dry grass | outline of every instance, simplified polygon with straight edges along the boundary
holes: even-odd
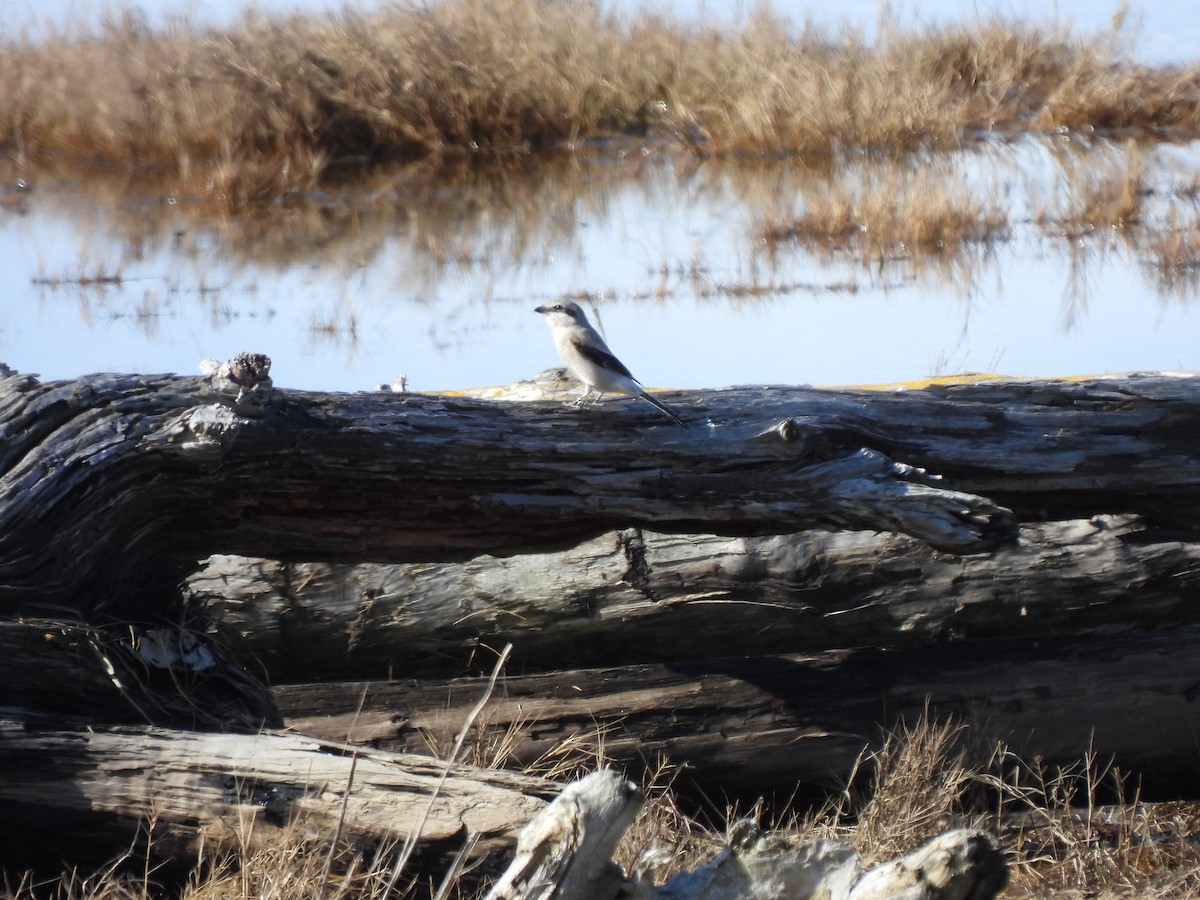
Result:
[[[1143,803],[1118,772],[1089,755],[1067,770],[1021,760],[1000,747],[985,762],[971,763],[969,729],[924,719],[891,735],[880,751],[864,759],[852,787],[818,811],[776,810],[774,826],[798,839],[831,838],[855,847],[869,866],[907,852],[945,829],[966,826],[987,828],[998,835],[1010,862],[1011,881],[1003,897],[1186,898],[1200,893],[1200,806],[1193,803]],[[273,845],[227,835],[204,849],[183,895],[186,900],[225,898],[377,898],[385,896],[398,847],[362,848],[334,839],[315,841],[299,826]],[[701,826],[684,811],[671,786],[679,770],[662,761],[648,767],[643,783],[649,800],[618,851],[618,862],[626,869],[653,870],[657,882],[712,857],[723,845],[724,835]],[[16,879],[6,883],[6,892],[17,900],[123,900],[156,894],[155,873],[144,866],[113,866],[91,876],[71,875],[51,885]],[[578,740],[555,756],[553,769],[566,780],[605,763],[602,735]],[[444,896],[478,896],[479,888],[468,873],[458,873],[456,883],[442,885]],[[433,896],[440,886],[420,883],[410,890],[418,896]],[[489,746],[482,754],[496,760],[496,749]],[[1101,806],[1102,795],[1116,802]]]
[[[699,153],[753,157],[798,154],[813,161],[854,147],[892,153],[956,147],[983,131],[1007,135],[1063,128],[1194,135],[1200,124],[1197,69],[1152,69],[1133,63],[1119,22],[1111,33],[1081,38],[1062,30],[997,20],[911,32],[892,26],[872,45],[853,32],[835,33],[758,12],[733,29],[644,12],[623,20],[588,0],[441,0],[428,4],[393,3],[372,11],[272,19],[250,14],[228,29],[210,30],[183,23],[153,30],[133,11],[112,18],[97,32],[15,40],[0,50],[0,147],[25,160],[53,158],[60,167],[151,167],[190,193],[233,204],[302,191],[386,160],[537,151],[613,134],[649,134]]]

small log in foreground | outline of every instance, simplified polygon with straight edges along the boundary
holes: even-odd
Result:
[[[476,853],[493,853],[511,846],[522,823],[535,814],[557,789],[547,781],[514,773],[454,766],[442,783],[443,763],[427,756],[403,755],[342,746],[299,735],[268,732],[256,735],[199,733],[149,727],[66,730],[46,724],[32,728],[29,721],[0,720],[0,846],[9,860],[64,859],[82,864],[103,862],[130,846],[139,829],[153,828],[152,842],[157,853],[194,864],[201,845],[257,846],[288,831],[330,842],[338,832],[346,839],[400,840],[419,831],[418,850],[434,860],[456,853],[470,835],[477,837]],[[422,818],[436,787],[437,797]]]
[[[521,831],[514,860],[485,900],[738,900],[752,896],[758,900],[960,900],[990,900],[1006,886],[1008,875],[1003,856],[990,834],[971,828],[945,832],[905,856],[865,871],[859,856],[849,848],[825,839],[797,843],[779,835],[764,834],[750,821],[735,823],[728,848],[693,872],[678,873],[658,888],[637,871],[628,879],[611,860],[614,848],[635,817],[642,800],[640,789],[611,771],[600,771],[572,784]]]

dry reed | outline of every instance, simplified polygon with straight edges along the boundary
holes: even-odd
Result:
[[[0,146],[23,160],[53,159],[59,167],[133,166],[165,174],[191,193],[233,203],[302,191],[381,161],[462,154],[495,157],[568,145],[609,134],[648,134],[699,153],[759,157],[794,153],[813,161],[856,147],[883,153],[958,147],[982,131],[1008,135],[1061,128],[1193,135],[1200,126],[1199,70],[1137,65],[1118,22],[1111,33],[1082,38],[1061,29],[994,20],[915,31],[892,25],[871,45],[854,32],[833,32],[756,12],[736,26],[712,25],[648,13],[619,18],[592,0],[441,0],[427,5],[395,3],[365,12],[271,18],[250,14],[223,30],[182,23],[152,28],[135,12],[112,17],[96,31],[11,40],[0,53]]]
[[[842,168],[829,180],[815,187],[803,199],[803,209],[798,215],[764,223],[759,234],[768,245],[790,239],[812,247],[853,249],[857,258],[870,262],[902,256],[952,254],[967,244],[989,242],[1009,234],[1008,212],[1000,203],[969,188],[962,173],[941,158],[909,164],[873,163],[867,166]]]

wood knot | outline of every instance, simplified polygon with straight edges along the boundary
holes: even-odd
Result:
[[[770,441],[780,440],[791,447],[798,458],[810,458],[829,452],[829,441],[822,429],[813,425],[798,420],[794,417],[789,417],[759,433],[758,438]]]

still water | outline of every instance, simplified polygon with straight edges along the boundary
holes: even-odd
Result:
[[[532,307],[561,295],[579,299],[603,328],[613,348],[647,386],[694,388],[756,383],[839,384],[891,382],[972,371],[1033,376],[1200,368],[1200,310],[1192,282],[1165,281],[1145,254],[1113,234],[1065,237],[1037,223],[1061,180],[1053,146],[1031,143],[972,151],[955,162],[969,181],[1003,204],[1012,228],[1007,238],[942,259],[893,258],[868,263],[843,253],[789,244],[769,246],[760,233],[765,216],[787,216],[811,186],[812,175],[786,167],[749,171],[672,156],[651,145],[595,156],[582,153],[558,166],[462,189],[383,178],[362,191],[317,197],[315,203],[272,210],[269,226],[254,221],[214,223],[174,198],[48,182],[0,185],[0,268],[5,274],[0,320],[0,362],[58,379],[99,371],[195,373],[199,360],[249,350],[270,354],[280,386],[327,390],[364,390],[405,375],[410,390],[450,390],[511,382],[558,364],[546,327]],[[1133,10],[1141,24],[1138,54],[1153,62],[1183,59],[1199,45],[1194,4],[1161,4]],[[1147,176],[1164,184],[1183,184],[1200,173],[1200,150],[1168,145],[1147,153]],[[1061,3],[1056,13],[1082,30],[1103,29],[1113,9]],[[877,4],[854,3],[838,10],[869,32],[880,11]],[[37,16],[83,16],[81,4],[38,3]],[[948,15],[944,4],[929,11],[892,5],[893,14],[931,21]],[[737,16],[740,5],[713,3],[697,14]],[[232,4],[208,4],[214,22],[232,15]],[[1009,2],[998,11],[1025,16],[1026,6]],[[282,8],[322,8],[323,4],[279,3]]]

